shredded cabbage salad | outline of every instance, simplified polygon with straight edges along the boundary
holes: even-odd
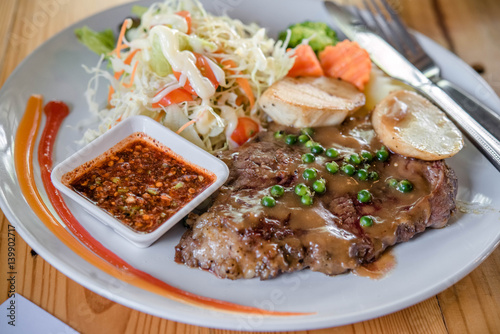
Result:
[[[260,126],[263,117],[256,101],[265,89],[285,76],[293,65],[294,60],[286,49],[287,40],[277,42],[266,36],[265,29],[255,24],[246,24],[226,16],[215,16],[206,12],[197,0],[167,0],[152,5],[142,14],[139,27],[132,28],[132,19],[125,20],[115,49],[110,54],[102,55],[96,67],[84,69],[93,75],[89,83],[85,94],[91,111],[99,116],[100,124],[97,129],[88,129],[84,135],[84,141],[90,141],[102,134],[121,121],[136,114],[150,117],[206,150],[212,152],[237,145],[231,138],[241,117],[250,118]],[[107,107],[101,110],[102,101],[96,101],[96,95],[101,77],[109,81],[109,97]],[[111,63],[106,67],[105,58]]]

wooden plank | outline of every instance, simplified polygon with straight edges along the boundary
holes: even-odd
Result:
[[[96,13],[117,5],[129,2],[133,0],[109,0],[105,1],[95,0],[78,1],[60,0],[47,0],[25,1],[8,0],[8,2],[14,1],[17,5],[17,9],[14,16],[12,17],[13,25],[10,35],[5,40],[9,48],[14,51],[7,54],[3,66],[4,69],[0,75],[0,86],[4,83],[11,71],[27,56],[37,47],[50,37],[75,22]]]
[[[490,84],[497,94],[500,94],[500,53],[500,49],[497,42],[500,37],[500,2],[495,0],[474,1],[438,0],[430,0],[416,1],[406,0],[395,3],[400,3],[401,13],[405,21],[412,28],[432,38],[455,53],[472,67],[484,69],[483,78]]]
[[[469,333],[496,333],[500,326],[500,249],[497,249],[483,264],[462,280],[438,295],[438,298],[444,318],[450,333],[462,333],[466,331]]]
[[[0,13],[2,13],[2,20],[0,20],[0,75],[3,67],[4,58],[5,58],[8,46],[8,42],[11,31],[13,24],[13,19],[19,3],[15,0],[4,0],[0,2]]]
[[[404,1],[389,1],[401,17],[407,26],[431,38],[442,46],[449,49],[451,46],[446,37],[446,33],[442,30],[438,12],[436,12],[435,1],[433,0],[410,1],[406,0]]]
[[[405,19],[411,27],[428,35],[435,40],[435,34],[425,32],[430,22],[437,21],[438,35],[442,36],[443,45],[454,52],[471,66],[481,65],[485,72],[481,74],[497,93],[500,93],[500,50],[496,43],[500,35],[500,23],[498,19],[500,12],[500,3],[496,1],[471,1],[433,0],[429,3],[434,8],[433,15],[420,16],[417,9],[422,3],[406,0],[407,10],[403,11]],[[496,249],[493,253],[482,265],[461,281],[438,295],[439,304],[441,308],[446,325],[450,333],[495,333],[500,327],[500,249]]]
[[[498,43],[500,36],[500,2],[493,0],[480,1],[457,4],[449,0],[442,0],[444,11],[448,21],[450,33],[456,45],[456,53],[471,66],[478,66],[484,68],[483,78],[490,84],[497,94],[500,94],[500,50]]]

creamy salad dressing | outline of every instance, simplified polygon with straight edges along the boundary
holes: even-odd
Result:
[[[168,26],[181,32],[186,33],[188,32],[188,24],[185,18],[179,15],[173,14],[166,14],[162,15],[154,15],[150,21],[149,22],[150,26],[163,25]]]

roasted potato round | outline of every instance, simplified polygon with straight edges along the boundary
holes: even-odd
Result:
[[[276,122],[284,125],[296,127],[310,127],[336,125],[341,124],[349,114],[363,106],[365,102],[365,96],[351,84],[338,79],[326,77],[301,77],[295,78],[287,77],[275,83],[264,92],[260,98],[259,104],[264,111]]]
[[[372,114],[373,127],[383,143],[391,150],[402,155],[429,161],[439,160],[453,156],[460,151],[463,146],[462,134],[443,112],[425,98],[413,92],[402,90],[391,93],[376,106]]]

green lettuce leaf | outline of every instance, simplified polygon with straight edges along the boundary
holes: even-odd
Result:
[[[165,57],[161,49],[161,46],[157,36],[154,36],[151,50],[150,55],[150,59],[149,64],[153,72],[162,77],[166,76],[173,73],[171,66],[168,61]]]
[[[106,55],[115,49],[115,39],[112,29],[107,29],[100,32],[95,31],[86,26],[74,30],[79,41],[92,51],[99,55]]]
[[[131,10],[131,12],[134,16],[135,15],[139,17],[143,17],[142,16],[148,9],[148,7],[138,5],[134,5]]]

